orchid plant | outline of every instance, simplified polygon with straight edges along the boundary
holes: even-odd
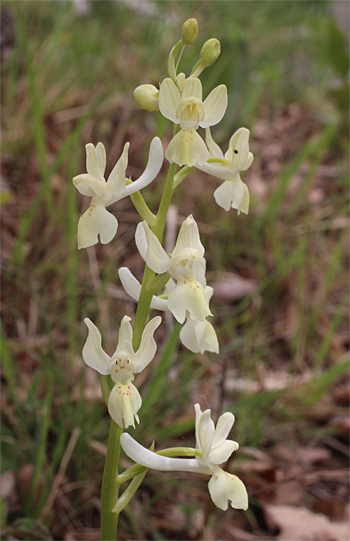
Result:
[[[98,243],[109,244],[117,234],[118,220],[107,208],[129,195],[141,219],[135,230],[135,242],[145,267],[141,284],[127,267],[119,268],[119,277],[125,291],[138,303],[132,327],[130,316],[122,317],[116,351],[110,356],[104,351],[100,332],[91,320],[85,317],[88,334],[82,353],[85,363],[101,375],[102,394],[111,418],[111,425],[101,492],[101,540],[116,540],[119,515],[134,495],[149,468],[161,471],[187,471],[211,476],[208,487],[211,499],[218,508],[226,510],[230,501],[232,507],[247,510],[248,498],[244,484],[235,476],[219,468],[238,448],[238,443],[227,438],[235,420],[230,411],[221,415],[215,428],[210,409],[202,412],[199,403],[195,405],[196,448],[178,447],[156,452],[145,448],[124,430],[140,422],[138,414],[142,404],[140,392],[134,384],[134,376],[146,368],[157,354],[156,331],[163,319],[158,315],[149,320],[152,311],[170,312],[182,327],[179,336],[183,345],[194,353],[219,353],[219,342],[211,319],[213,315],[208,306],[214,291],[206,282],[206,261],[195,216],[190,215],[182,222],[173,251],[168,254],[162,245],[168,210],[174,192],[195,167],[225,182],[214,191],[215,202],[227,211],[232,208],[247,215],[249,208],[249,192],[239,175],[252,164],[253,156],[249,149],[249,131],[242,127],[232,135],[225,155],[214,141],[210,129],[224,117],[228,101],[226,86],[222,84],[213,89],[203,102],[200,74],[215,62],[220,53],[220,43],[215,39],[208,40],[203,46],[198,60],[188,77],[176,71],[184,48],[195,41],[198,31],[197,20],[191,18],[183,24],[181,39],[172,48],[168,60],[168,76],[160,84],[159,89],[149,83],[135,88],[134,96],[139,107],[150,112],[159,112],[173,123],[173,136],[165,151],[165,158],[169,163],[157,214],[151,211],[140,192],[156,178],[162,167],[164,158],[163,144],[157,136],[151,141],[148,162],[144,172],[135,182],[126,177],[129,143],[125,143],[122,154],[105,181],[106,153],[103,143],[86,144],[86,172],[73,178],[73,183],[81,194],[91,198],[90,204],[78,221],[78,248],[89,248]],[[120,447],[136,463],[123,473],[119,472]],[[119,487],[129,481],[129,485],[119,497]],[[197,131],[205,128],[205,140]]]

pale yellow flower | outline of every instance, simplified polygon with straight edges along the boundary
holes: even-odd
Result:
[[[160,86],[159,101],[159,107],[161,114],[176,124],[180,124],[180,130],[171,141],[168,146],[165,155],[170,163],[193,166],[197,163],[204,164],[209,156],[209,152],[204,142],[197,132],[198,127],[206,127],[215,125],[222,119],[227,107],[227,90],[225,85],[218,86],[211,92],[203,103],[202,98],[202,88],[201,81],[197,78],[189,78],[185,80],[181,94],[175,83],[170,78],[166,78]]]
[[[132,345],[133,333],[129,317],[125,315],[121,323],[116,351],[111,358],[102,348],[100,331],[87,317],[84,321],[88,328],[89,332],[82,354],[85,363],[103,375],[111,375],[112,380],[115,384],[110,393],[108,404],[108,411],[112,418],[121,428],[135,425],[134,419],[139,422],[137,413],[141,406],[142,402],[139,392],[132,383],[135,374],[141,372],[152,360],[156,352],[157,347],[153,335],[155,331],[162,321],[160,316],[153,318],[146,326],[143,332],[139,349],[135,352]]]
[[[216,428],[211,418],[211,413],[209,409],[202,413],[199,404],[195,404],[196,417],[196,449],[201,450],[201,455],[193,459],[167,457],[156,454],[137,443],[129,434],[125,433],[121,436],[121,444],[126,454],[134,461],[146,467],[162,471],[185,471],[206,474],[211,476],[208,487],[212,500],[217,507],[225,511],[228,507],[229,500],[232,508],[248,510],[248,495],[244,484],[239,478],[222,470],[218,465],[227,461],[231,454],[239,448],[238,442],[226,439],[234,423],[234,416],[228,412],[224,414],[219,418]]]

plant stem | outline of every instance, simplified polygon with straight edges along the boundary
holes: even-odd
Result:
[[[115,541],[117,537],[117,527],[119,514],[111,512],[115,506],[118,499],[119,490],[118,473],[118,468],[120,453],[120,437],[123,431],[112,419],[111,424],[105,466],[103,475],[101,495],[101,541]],[[148,287],[155,276],[155,272],[146,265],[143,277],[141,290],[133,328],[133,347],[135,351],[139,348],[141,342],[142,334],[148,319],[153,292],[152,288]],[[167,213],[174,190],[174,178],[176,171],[176,164],[171,164],[169,168],[165,185],[156,220],[156,223],[152,229],[161,243],[165,226]],[[178,129],[175,126],[174,133]]]
[[[153,279],[156,273],[146,265],[145,267],[140,295],[135,317],[133,328],[133,347],[135,351],[139,348],[141,341],[142,334],[148,319],[153,292],[148,289],[149,281]]]
[[[115,541],[117,538],[117,527],[119,514],[111,512],[117,503],[119,489],[118,478],[118,468],[120,453],[120,437],[123,431],[112,419],[111,422],[110,431],[105,464],[102,482],[101,495],[101,541]]]
[[[166,221],[166,217],[174,190],[173,186],[174,178],[176,170],[177,165],[174,163],[172,163],[169,168],[165,186],[164,190],[157,215],[157,221],[156,225],[152,228],[154,233],[157,237],[160,242],[162,242],[162,239]]]
[[[153,293],[148,287],[150,282],[154,278],[155,274],[146,264],[143,277],[141,291],[134,322],[133,331],[133,346],[135,351],[139,347],[143,331],[147,322]],[[168,210],[174,190],[173,185],[174,178],[177,166],[174,162],[169,168],[165,185],[158,211],[157,216],[156,225],[151,228],[161,243],[162,241],[166,220]]]

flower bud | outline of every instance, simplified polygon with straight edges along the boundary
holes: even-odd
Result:
[[[220,54],[220,42],[216,38],[212,38],[205,42],[201,50],[200,57],[200,63],[202,67],[208,67],[212,65],[217,59]]]
[[[197,37],[198,31],[198,24],[196,19],[195,18],[191,18],[186,21],[183,25],[182,32],[182,44],[185,45],[189,45],[193,43]]]
[[[146,110],[150,112],[159,111],[159,91],[154,85],[150,84],[144,84],[137,87],[134,91],[134,97],[139,107]]]

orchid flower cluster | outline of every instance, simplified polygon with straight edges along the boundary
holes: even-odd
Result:
[[[161,244],[172,194],[191,172],[195,168],[224,181],[214,192],[215,202],[227,211],[232,208],[247,215],[249,208],[249,191],[239,175],[252,164],[253,156],[249,149],[249,131],[245,128],[238,129],[232,136],[225,155],[212,138],[210,127],[219,123],[225,114],[228,102],[226,85],[219,85],[203,100],[200,74],[215,62],[220,53],[220,42],[211,38],[203,45],[199,59],[189,76],[177,72],[177,66],[184,48],[195,41],[198,31],[197,20],[190,19],[184,23],[181,38],[168,55],[168,75],[158,87],[145,83],[134,90],[134,97],[139,107],[150,112],[158,112],[173,123],[173,137],[165,148],[165,157],[169,165],[157,214],[150,210],[140,191],[150,185],[163,167],[164,155],[163,144],[157,136],[151,142],[147,166],[140,177],[133,181],[127,177],[129,143],[125,144],[122,154],[106,180],[106,153],[103,143],[86,145],[86,173],[73,177],[73,183],[81,194],[91,198],[90,204],[78,221],[78,248],[88,248],[98,243],[109,244],[117,234],[118,220],[107,208],[129,195],[141,219],[135,230],[136,247],[145,264],[142,285],[127,267],[120,267],[118,274],[126,293],[138,303],[133,325],[126,314],[121,321],[117,348],[111,357],[103,350],[101,334],[93,322],[85,318],[88,335],[82,354],[86,364],[101,374],[102,393],[112,420],[102,488],[101,509],[101,539],[115,539],[118,516],[134,494],[148,469],[195,472],[210,476],[208,488],[214,505],[226,511],[229,500],[233,508],[248,509],[248,499],[244,483],[219,467],[238,449],[238,443],[227,439],[235,418],[230,412],[222,414],[215,428],[210,409],[202,412],[199,403],[195,405],[195,423],[196,445],[195,449],[176,448],[177,456],[191,456],[195,458],[176,458],[171,449],[157,453],[142,446],[123,430],[140,422],[138,413],[142,404],[141,395],[133,383],[134,377],[150,364],[157,352],[155,333],[163,319],[158,315],[149,319],[152,310],[171,313],[182,326],[179,337],[184,347],[195,353],[219,353],[219,343],[211,318],[210,302],[214,289],[207,284],[205,252],[194,215],[190,215],[182,222],[173,251],[168,254]],[[138,464],[120,475],[118,469],[120,445],[128,456]],[[132,481],[119,499],[119,486],[128,479]],[[199,128],[205,129],[205,140],[198,132]]]

